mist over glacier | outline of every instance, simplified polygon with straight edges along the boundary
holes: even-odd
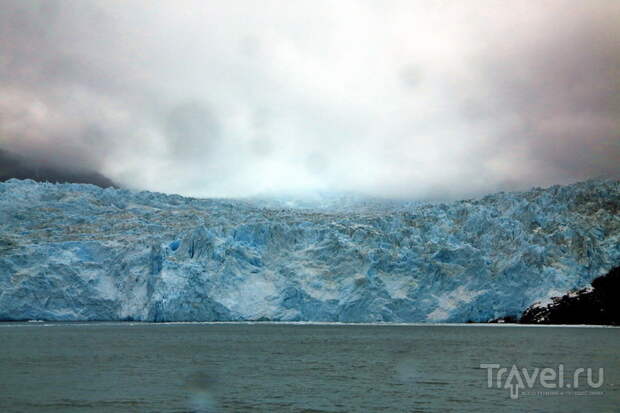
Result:
[[[56,184],[11,180],[0,184],[0,319],[193,321],[260,320],[370,322],[454,322],[481,321],[517,314],[534,302],[585,285],[620,262],[620,182],[612,180],[596,180],[517,193],[499,193],[476,199],[447,203],[410,202],[329,194],[295,203],[292,199],[200,199],[79,184]]]

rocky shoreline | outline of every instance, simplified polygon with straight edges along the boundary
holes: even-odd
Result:
[[[560,297],[553,297],[550,303],[544,304],[536,303],[525,310],[520,317],[512,316],[505,317],[491,321],[491,323],[547,324],[566,324],[615,325],[620,325],[620,302],[617,295],[620,290],[620,267],[615,267],[606,274],[595,279],[589,287],[568,293]]]

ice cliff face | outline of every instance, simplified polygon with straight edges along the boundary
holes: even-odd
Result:
[[[354,211],[345,212],[343,208],[291,209],[250,201],[203,200],[75,184],[47,184],[12,180],[0,184],[0,319],[101,320],[276,320],[450,322],[481,321],[520,313],[532,303],[585,285],[620,262],[620,183],[616,181],[593,181],[520,193],[502,193],[475,200],[441,204],[389,203],[363,208],[358,200]]]

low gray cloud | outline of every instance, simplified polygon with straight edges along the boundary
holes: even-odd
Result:
[[[164,131],[167,141],[167,149],[173,159],[183,160],[208,159],[214,156],[219,144],[220,136],[218,121],[205,104],[195,102],[187,102],[173,107],[166,116]]]
[[[242,3],[185,1],[178,3],[159,1],[5,0],[0,18],[0,149],[70,168],[91,168],[128,187],[203,196],[241,196],[267,192],[332,190],[357,191],[376,195],[439,199],[473,196],[492,191],[571,182],[597,176],[619,177],[620,162],[620,1],[606,0],[576,3],[568,0],[510,3],[488,0],[470,2],[394,1],[289,2],[281,0]]]

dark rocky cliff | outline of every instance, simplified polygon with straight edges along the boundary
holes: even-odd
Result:
[[[596,278],[592,283],[592,287],[569,293],[561,297],[554,297],[551,303],[545,306],[533,305],[525,311],[519,321],[523,324],[586,324],[609,325],[620,325],[620,267],[615,267],[607,274]]]

